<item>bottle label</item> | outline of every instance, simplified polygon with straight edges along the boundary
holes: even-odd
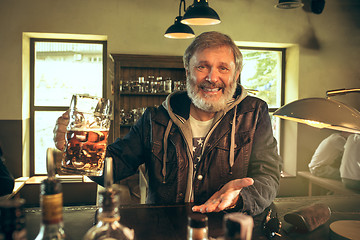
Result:
[[[41,197],[42,215],[43,223],[46,224],[53,224],[61,222],[63,217],[63,197],[62,193],[58,193],[56,194],[46,195],[42,195]]]

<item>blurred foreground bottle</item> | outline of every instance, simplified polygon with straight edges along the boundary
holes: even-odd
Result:
[[[126,227],[119,223],[120,218],[119,209],[120,200],[119,191],[116,186],[112,184],[113,180],[112,173],[112,158],[108,157],[105,164],[105,190],[99,193],[100,194],[99,199],[100,206],[97,215],[97,224],[88,230],[84,237],[84,240],[134,240],[134,230]]]
[[[225,240],[250,240],[252,239],[252,235],[254,223],[252,217],[239,212],[235,212],[233,213],[229,213],[224,216]]]
[[[25,201],[24,199],[9,199],[0,201],[0,240],[27,240],[26,224],[25,215],[23,209],[23,205]]]
[[[206,215],[194,213],[194,214],[189,216],[188,219],[187,236],[187,240],[208,240],[208,219]]]
[[[61,184],[59,180],[55,178],[55,168],[53,156],[48,151],[47,158],[47,164],[48,178],[42,181],[40,188],[40,204],[42,212],[42,220],[39,232],[35,240],[61,240],[70,239],[66,235],[64,230],[63,215],[63,197],[62,188]]]

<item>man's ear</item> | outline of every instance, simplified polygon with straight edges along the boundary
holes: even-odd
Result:
[[[185,72],[187,79],[189,77],[190,73],[188,69],[189,68],[185,68]]]

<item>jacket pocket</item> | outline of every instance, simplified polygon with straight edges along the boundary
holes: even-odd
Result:
[[[248,131],[235,134],[234,157],[234,163],[232,167],[230,167],[230,155],[231,135],[230,133],[225,137],[219,141],[210,154],[211,161],[215,161],[215,165],[219,172],[219,177],[226,178],[238,178],[245,177],[246,169],[248,164],[247,164],[249,156],[249,150],[251,139],[250,135]]]
[[[169,140],[169,144],[167,150],[167,155],[164,161],[164,154],[163,147],[162,143],[158,142],[153,142],[152,147],[152,158],[149,168],[152,168],[154,176],[157,180],[162,182],[163,183],[167,183],[171,182],[176,181],[177,171],[177,162],[176,151],[172,144],[171,144]],[[163,172],[163,170],[165,172],[165,176]],[[164,168],[164,163],[165,161],[165,166]]]
[[[251,142],[251,139],[249,131],[244,131],[246,132],[241,132],[237,134],[235,134],[235,151],[236,151],[243,147]],[[219,141],[217,145],[214,147],[225,151],[230,151],[231,138],[231,134],[229,131],[229,134]]]

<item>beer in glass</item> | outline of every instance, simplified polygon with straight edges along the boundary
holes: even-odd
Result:
[[[73,96],[70,106],[69,118],[69,123],[67,127],[65,152],[62,162],[62,171],[69,173],[91,176],[101,176],[103,172],[104,160],[106,151],[108,134],[110,126],[111,106],[111,101],[107,99],[78,94]]]

